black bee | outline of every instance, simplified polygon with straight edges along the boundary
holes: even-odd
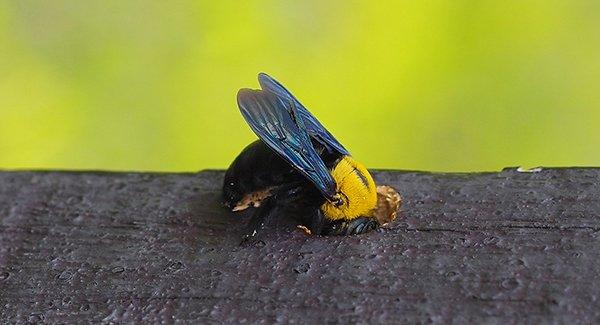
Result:
[[[278,82],[266,74],[262,73],[257,76],[262,90],[241,89],[237,96],[238,105],[244,118],[259,138],[244,149],[233,162],[227,171],[224,179],[223,194],[226,206],[236,211],[251,207],[256,207],[244,239],[254,236],[274,210],[293,215],[310,234],[337,235],[359,234],[379,227],[379,222],[374,215],[378,200],[376,185],[368,170],[361,164],[353,159],[347,151],[294,96]]]

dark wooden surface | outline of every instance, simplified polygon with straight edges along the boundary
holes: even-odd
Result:
[[[518,322],[599,323],[600,312],[600,169],[545,169],[537,173],[522,173],[510,168],[498,173],[444,174],[413,172],[375,172],[377,183],[394,185],[406,200],[398,220],[388,228],[355,237],[307,237],[283,216],[261,237],[250,246],[239,246],[239,236],[248,216],[233,215],[219,206],[219,192],[223,172],[212,171],[190,174],[35,172],[0,172],[0,319],[7,322],[75,322],[92,321],[115,322],[257,322],[356,322],[509,323]]]

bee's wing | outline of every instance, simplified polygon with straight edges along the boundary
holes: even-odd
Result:
[[[334,180],[324,163],[315,150],[306,131],[303,119],[299,117],[297,109],[293,101],[281,98],[272,93],[259,90],[241,89],[238,93],[238,105],[243,116],[257,136],[295,168],[313,182],[326,198],[332,198],[335,193],[336,185]]]
[[[324,146],[329,152],[336,151],[343,155],[349,155],[349,153],[342,144],[337,141],[332,134],[328,132],[318,120],[281,84],[271,77],[264,73],[260,73],[258,79],[262,89],[269,92],[273,93],[279,97],[284,99],[293,101],[299,114],[304,121],[307,131],[312,138]]]

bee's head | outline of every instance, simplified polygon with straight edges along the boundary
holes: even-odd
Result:
[[[348,156],[344,156],[335,166],[331,172],[337,186],[337,192],[332,198],[324,203],[321,208],[327,218],[332,220],[345,219],[352,219],[361,216],[368,216],[372,214],[377,204],[377,194],[376,187],[371,175],[365,167]]]
[[[339,192],[335,194],[330,202],[333,206],[337,207],[341,207],[344,203],[345,202],[343,198],[342,199],[342,194]]]

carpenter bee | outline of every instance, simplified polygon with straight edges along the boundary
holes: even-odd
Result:
[[[262,90],[242,89],[238,92],[237,103],[244,118],[259,139],[246,147],[231,164],[224,177],[223,194],[225,205],[235,211],[256,207],[243,239],[253,237],[265,223],[265,219],[277,211],[294,216],[306,232],[319,235],[342,235],[359,234],[375,229],[383,223],[394,219],[400,203],[400,195],[390,187],[377,187],[369,171],[360,163],[352,158],[350,154],[294,96],[277,81],[266,74],[260,72],[258,79]]]

